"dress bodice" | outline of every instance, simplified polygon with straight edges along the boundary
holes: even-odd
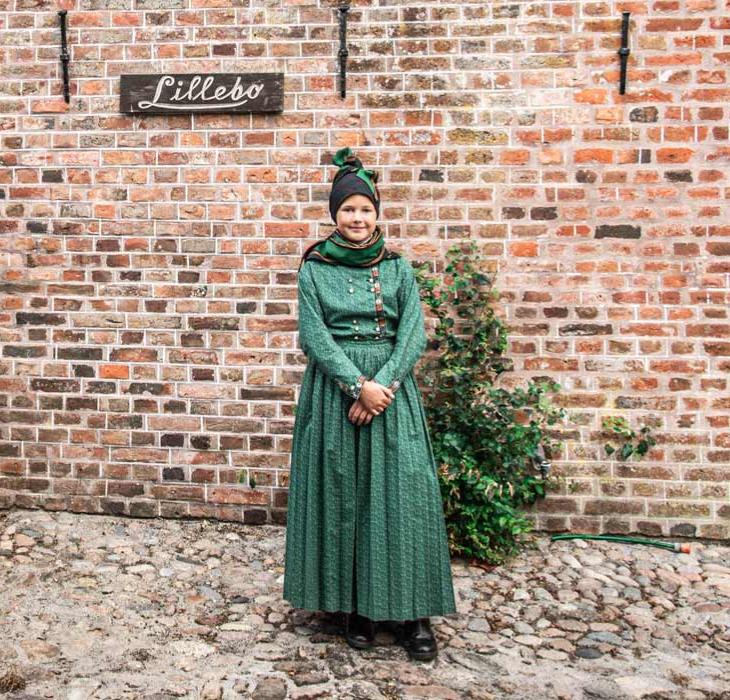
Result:
[[[401,258],[387,258],[372,267],[357,268],[314,261],[306,261],[304,266],[310,266],[311,276],[321,308],[322,317],[334,339],[347,338],[355,340],[396,337],[400,314],[398,290],[403,278],[400,267],[406,261]]]

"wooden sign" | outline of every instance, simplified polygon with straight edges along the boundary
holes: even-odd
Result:
[[[125,113],[140,114],[231,113],[278,112],[283,110],[283,83],[284,77],[282,73],[219,73],[196,74],[122,75],[120,89],[120,111]]]

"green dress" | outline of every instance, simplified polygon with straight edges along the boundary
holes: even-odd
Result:
[[[371,267],[357,268],[311,260],[304,262],[299,274],[299,346],[308,357],[295,418],[292,446],[285,557],[284,598],[299,609],[357,612],[374,620],[407,620],[456,612],[448,546],[440,489],[421,396],[412,369],[425,349],[427,340],[418,288],[411,265],[406,258],[393,256]],[[395,400],[368,424],[359,427],[350,422],[347,414],[366,377],[394,389]]]

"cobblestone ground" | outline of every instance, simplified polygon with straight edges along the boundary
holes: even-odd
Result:
[[[636,545],[535,539],[535,546],[503,567],[487,571],[457,559],[453,565],[459,615],[432,619],[440,644],[439,658],[429,663],[412,662],[394,640],[393,625],[383,624],[374,649],[359,653],[343,643],[338,616],[294,610],[282,599],[284,528],[201,521],[150,520],[17,510],[0,513],[0,694],[4,698],[145,698],[259,699],[308,698],[530,698],[652,698],[730,698],[730,547],[695,543],[689,556]]]

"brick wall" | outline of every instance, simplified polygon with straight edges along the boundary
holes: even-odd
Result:
[[[392,245],[416,260],[437,260],[454,240],[474,237],[497,269],[516,372],[510,381],[548,375],[561,382],[568,418],[560,433],[565,449],[553,468],[568,477],[564,491],[552,494],[534,513],[540,528],[729,536],[730,438],[728,283],[730,246],[728,160],[730,5],[726,0],[474,2],[375,0],[354,1],[350,19],[349,93],[340,100],[336,80],[337,26],[333,0],[62,0],[6,0],[0,3],[0,257],[0,501],[3,505],[96,512],[284,522],[290,439],[297,388],[306,359],[296,350],[296,266],[303,246],[330,231],[326,205],[331,153],[350,144],[382,173],[385,228]],[[284,71],[285,111],[280,115],[129,117],[117,111],[120,73]],[[647,459],[629,464],[605,459],[599,432],[601,416],[618,414],[656,427],[658,443]],[[68,8],[72,102],[61,99],[57,8]],[[633,12],[628,92],[617,95],[620,11]]]

